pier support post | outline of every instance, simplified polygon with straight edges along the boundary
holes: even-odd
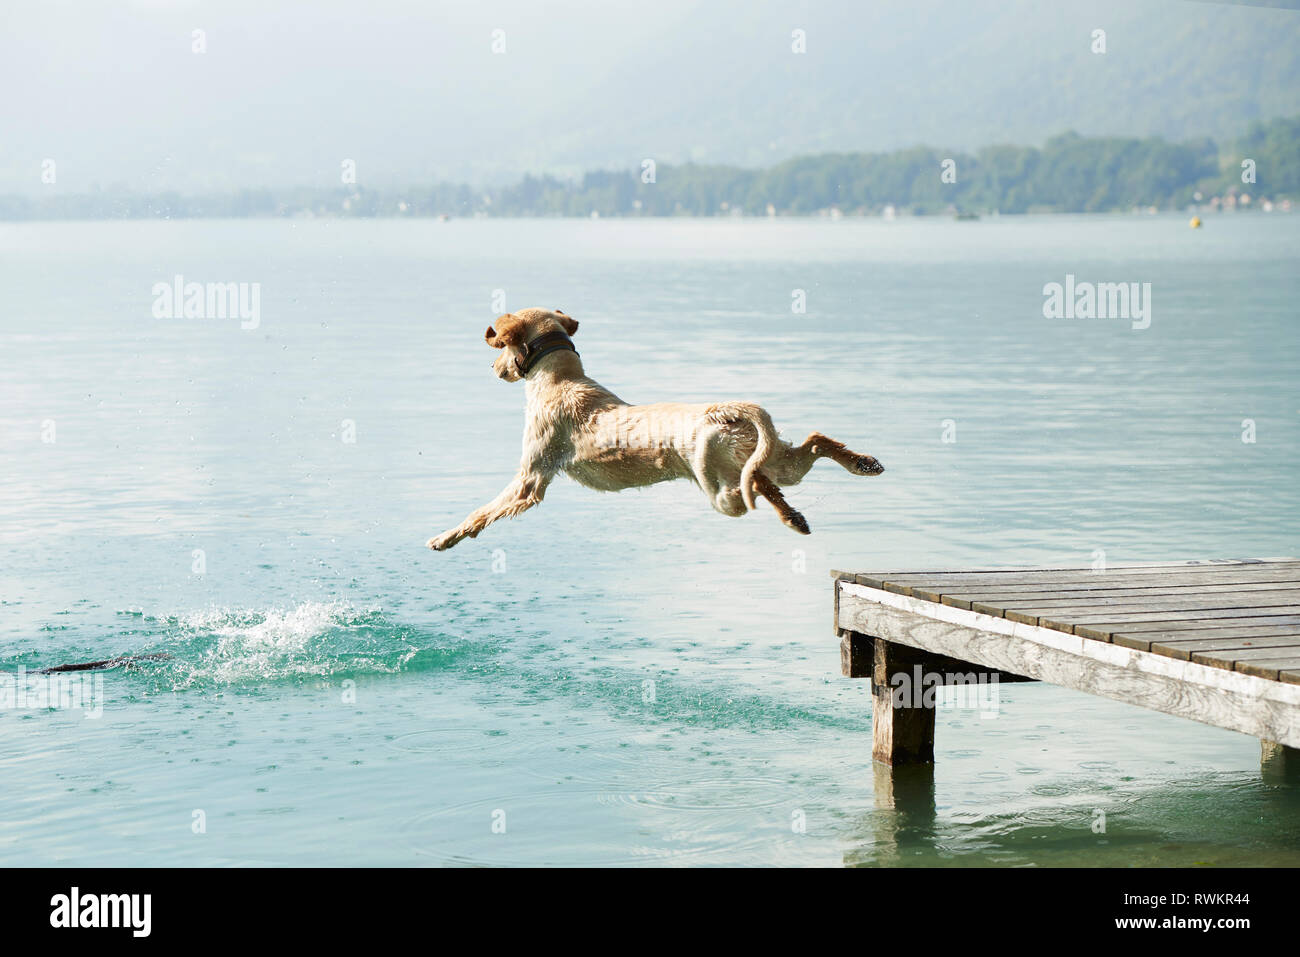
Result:
[[[935,706],[933,693],[927,696],[924,684],[915,679],[925,672],[928,657],[925,653],[904,645],[875,638],[873,644],[872,694],[873,700],[873,759],[894,767],[921,764],[933,764],[934,758]]]
[[[922,650],[836,625],[840,637],[841,669],[843,676],[853,678],[871,678],[873,703],[873,756],[876,761],[895,767],[932,764],[934,759],[935,699],[940,685],[990,681],[995,683],[1028,681],[1033,679]]]
[[[1300,784],[1300,749],[1293,748],[1277,742],[1261,739],[1261,773],[1263,780],[1269,783]]]

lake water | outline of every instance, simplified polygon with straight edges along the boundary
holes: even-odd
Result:
[[[876,805],[867,682],[840,678],[829,568],[983,567],[1128,561],[1295,555],[1300,524],[1300,216],[1213,217],[1195,232],[1183,216],[1006,218],[978,221],[250,221],[0,224],[0,671],[155,651],[172,657],[102,674],[103,716],[50,708],[0,709],[0,863],[45,865],[454,864],[1300,864],[1300,792],[1260,781],[1255,739],[1047,685],[1004,685],[994,717],[955,707],[939,712],[934,792],[901,809]],[[519,458],[523,388],[495,380],[482,336],[499,290],[506,309],[558,306],[582,322],[575,340],[589,373],[629,401],[759,400],[790,439],[816,428],[882,460],[888,472],[866,480],[823,462],[789,496],[815,530],[800,538],[768,510],[724,519],[687,483],[602,495],[558,479],[541,508],[438,555],[422,545],[504,487]],[[1151,322],[1044,319],[1044,284],[1076,281],[1151,283]],[[260,283],[260,320],[155,318],[153,286],[186,281]]]

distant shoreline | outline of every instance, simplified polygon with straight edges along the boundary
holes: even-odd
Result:
[[[342,161],[339,186],[239,190],[190,196],[174,192],[91,191],[62,195],[53,165],[43,174],[49,193],[30,196],[0,195],[0,222],[70,220],[258,218],[723,218],[952,216],[961,219],[1039,213],[1109,213],[1290,208],[1300,200],[1300,116],[1255,124],[1242,138],[1221,147],[1208,139],[1178,144],[1157,138],[1084,137],[1070,132],[1051,138],[1042,147],[992,146],[971,154],[920,147],[886,153],[835,153],[797,158],[764,169],[695,165],[667,166],[646,158],[635,170],[589,172],[576,181],[530,175],[509,186],[484,188],[448,183],[372,190],[361,183],[354,160]]]
[[[972,220],[941,213],[900,214],[892,218],[868,214],[846,214],[836,217],[819,213],[766,216],[618,216],[598,217],[557,215],[551,216],[507,215],[452,217],[442,218],[428,215],[366,216],[297,215],[132,217],[72,217],[13,220],[0,219],[0,227],[25,225],[225,222],[327,223],[364,222],[445,223],[450,224],[498,222],[641,223],[669,224],[689,222],[721,225],[756,224],[866,223],[901,224],[910,222],[967,224],[1023,221],[1055,218],[1094,219],[1183,219],[1188,216],[1288,216],[1297,211],[1296,203],[1284,207],[1278,205],[1268,212],[1255,207],[1230,211],[1191,206],[1186,209],[1132,210],[1112,210],[1093,212],[1036,211],[1021,213],[997,213],[976,217]]]

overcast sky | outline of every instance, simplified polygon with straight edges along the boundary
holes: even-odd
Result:
[[[0,42],[0,194],[39,191],[42,160],[57,161],[57,189],[221,190],[246,187],[338,184],[342,160],[354,159],[362,185],[402,185],[440,179],[489,184],[532,171],[570,175],[590,168],[634,168],[644,159],[764,164],[794,155],[833,150],[878,150],[922,143],[968,149],[994,142],[1038,142],[1057,132],[1220,136],[1253,117],[1300,113],[1296,67],[1300,13],[1171,0],[1071,3],[1054,0],[946,0],[783,2],[772,0],[450,3],[387,0],[44,0],[6,6]],[[1088,48],[1093,28],[1106,29],[1108,52],[1099,56]],[[806,31],[807,53],[797,55],[790,46],[794,29]],[[206,52],[193,52],[193,30],[204,30]],[[504,53],[492,51],[496,30],[504,31]]]

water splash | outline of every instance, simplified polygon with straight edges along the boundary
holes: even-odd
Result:
[[[199,687],[254,685],[275,682],[457,668],[465,658],[480,658],[494,649],[444,633],[395,622],[377,608],[358,609],[343,601],[306,601],[293,606],[261,610],[213,609],[145,621],[156,628],[153,650],[169,653],[171,657],[141,671],[157,687],[171,691]]]

